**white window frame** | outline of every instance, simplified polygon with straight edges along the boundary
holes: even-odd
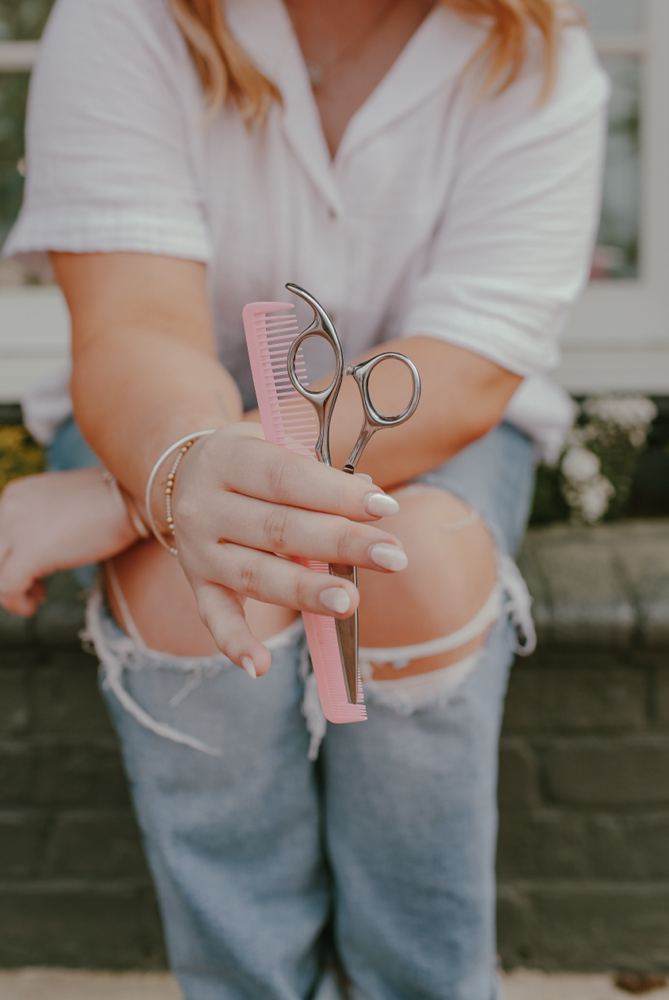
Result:
[[[639,277],[634,279],[594,281],[588,286],[574,311],[563,338],[563,361],[555,375],[564,386],[574,393],[613,391],[641,392],[662,395],[669,394],[669,119],[666,103],[669,92],[669,2],[665,0],[642,0],[643,32],[639,35],[618,35],[594,37],[600,55],[632,54],[641,57],[641,200]]]
[[[0,403],[16,403],[29,387],[43,378],[51,376],[68,362],[71,350],[70,319],[62,294],[56,286],[0,288]],[[30,41],[0,42],[0,72],[18,72],[31,70],[37,57],[39,43]]]
[[[643,0],[643,32],[639,35],[598,36],[595,40],[600,54],[632,54],[641,56],[641,246],[639,279],[593,281],[576,306],[563,338],[563,361],[554,375],[572,393],[619,391],[669,394],[669,116],[665,108],[669,87],[669,0]],[[70,358],[70,324],[63,298],[57,287],[0,288],[0,402],[15,402],[36,381],[53,373]],[[39,42],[1,42],[0,47],[0,71],[30,70],[35,62]]]

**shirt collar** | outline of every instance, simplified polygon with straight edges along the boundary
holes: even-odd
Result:
[[[342,160],[372,136],[387,128],[429,98],[434,92],[447,85],[453,86],[486,37],[483,30],[441,5],[436,5],[414,34],[380,83],[349,122],[337,152],[336,160]]]
[[[435,7],[420,26],[382,81],[349,122],[333,163],[326,143],[303,57],[288,14],[281,0],[226,0],[226,11],[230,29],[257,67],[278,86],[283,96],[284,106],[280,113],[282,125],[288,140],[313,181],[333,209],[342,210],[342,197],[336,182],[335,167],[372,136],[407,114],[445,84],[454,82],[477,50],[484,38],[482,30],[441,5]]]
[[[284,105],[278,112],[283,130],[295,153],[302,163],[313,182],[331,207],[339,212],[343,209],[342,198],[337,186],[331,159],[312,92],[305,64],[288,14],[281,0],[227,0],[226,11],[230,29],[257,67],[280,88]]]

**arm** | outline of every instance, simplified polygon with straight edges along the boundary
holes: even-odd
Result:
[[[432,338],[417,336],[389,342],[367,352],[357,361],[375,355],[380,349],[401,352],[414,362],[421,376],[422,390],[418,409],[409,421],[387,432],[377,432],[364,453],[358,469],[372,476],[374,482],[388,489],[439,466],[490,430],[501,420],[505,408],[522,378],[479,355],[458,346]],[[345,378],[333,419],[333,463],[339,466],[343,465],[360,428],[362,412],[358,391],[351,378]],[[387,362],[377,368],[370,384],[374,402],[380,411],[390,414],[399,410],[408,400],[411,391],[407,370],[399,363]]]
[[[402,353],[415,363],[421,376],[421,398],[417,411],[408,422],[387,432],[377,432],[363,454],[358,468],[386,490],[439,466],[493,428],[502,418],[506,406],[522,378],[479,355],[453,344],[430,337],[417,336],[384,343],[355,358],[355,364],[387,349]],[[352,379],[344,378],[332,419],[331,446],[333,465],[340,468],[347,459],[362,424],[363,415],[359,392]],[[411,385],[405,367],[398,363],[386,362],[375,371],[371,388],[374,403],[380,411],[389,414],[398,411],[410,397]],[[260,423],[259,411],[255,410],[245,414],[245,420]],[[330,373],[318,386],[327,385],[331,378]]]
[[[104,560],[134,544],[139,538],[127,514],[102,478],[100,466],[72,471],[30,476],[10,482],[0,496],[0,606],[15,614],[26,616],[34,614],[45,593],[42,578],[54,572]]]
[[[501,96],[483,100],[468,88],[478,88],[476,73],[465,77],[461,98],[466,106],[458,160],[424,272],[417,275],[409,296],[401,327],[404,336],[381,346],[410,356],[422,374],[423,392],[418,410],[409,422],[388,434],[376,433],[359,466],[385,488],[437,466],[487,432],[502,418],[505,406],[523,377],[547,370],[558,362],[558,338],[572,305],[586,281],[597,224],[606,128],[606,85],[582,30],[566,30],[560,72],[552,99],[537,107],[542,78],[540,60]],[[332,460],[341,466],[349,452],[361,422],[360,403],[351,379],[345,379],[333,421]],[[379,410],[394,413],[409,396],[408,379],[401,366],[381,366],[373,375],[371,390]],[[355,361],[379,352],[376,347]]]
[[[204,265],[146,254],[87,255],[53,254],[54,266],[72,314],[73,340],[72,395],[78,422],[94,450],[130,493],[140,501],[152,465],[165,447],[189,432],[216,426],[218,433],[197,441],[181,462],[173,504],[180,563],[195,592],[200,614],[221,649],[237,663],[250,655],[259,674],[269,666],[269,652],[251,634],[244,619],[242,601],[246,597],[317,613],[332,613],[330,579],[288,561],[274,558],[275,554],[349,563],[384,571],[373,550],[378,543],[397,545],[395,537],[366,523],[377,517],[369,498],[378,490],[365,481],[316,464],[264,442],[260,430],[243,422],[237,386],[215,358],[206,297]],[[154,514],[165,529],[163,491],[168,469],[162,469],[153,498]],[[336,587],[345,589],[349,606],[340,616],[352,613],[358,602],[357,590],[347,581],[337,580]]]
[[[124,253],[115,254],[52,254],[54,269],[66,297],[73,323],[73,372],[71,388],[76,418],[85,436],[105,464],[137,499],[141,499],[152,464],[167,446],[190,431],[229,425],[241,419],[241,402],[235,382],[216,361],[205,288],[206,272],[203,264],[166,257]]]
[[[537,106],[541,83],[540,60],[503,94],[483,100],[468,88],[478,87],[476,73],[463,79],[463,128],[454,172],[424,271],[416,276],[401,323],[402,338],[382,346],[405,353],[416,363],[423,381],[423,396],[415,417],[389,435],[377,433],[360,465],[385,487],[438,465],[498,423],[521,377],[547,370],[559,361],[558,340],[572,305],[587,279],[597,224],[606,127],[606,83],[592,56],[590,42],[580,29],[565,29],[558,78],[550,101]],[[391,412],[408,398],[408,388],[384,401],[384,377],[392,385],[393,373],[381,365],[371,387],[379,408]],[[348,406],[346,419],[339,412],[341,438],[333,452],[341,462],[356,431]],[[346,378],[342,392],[353,407],[357,391]],[[397,382],[404,372],[397,365]]]

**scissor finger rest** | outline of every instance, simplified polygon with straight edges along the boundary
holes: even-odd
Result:
[[[344,362],[342,347],[332,321],[318,301],[305,290],[292,283],[287,283],[286,288],[307,302],[314,311],[314,319],[311,325],[296,337],[288,353],[287,362],[288,375],[295,389],[312,404],[317,414],[319,425],[319,436],[315,447],[316,455],[324,464],[331,465],[329,441],[329,431],[332,412],[337,399],[343,378]],[[332,380],[328,387],[320,391],[311,390],[299,378],[296,369],[296,359],[301,346],[309,337],[318,337],[325,340],[332,348],[335,356],[335,372]]]

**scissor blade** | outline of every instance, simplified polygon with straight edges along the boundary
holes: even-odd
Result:
[[[358,696],[358,610],[353,615],[345,619],[335,619],[335,623],[340,654],[342,662],[347,696],[349,703],[357,704]],[[337,571],[334,567],[330,566],[331,575],[348,580],[357,586],[357,571],[355,567],[346,567],[341,571]]]

